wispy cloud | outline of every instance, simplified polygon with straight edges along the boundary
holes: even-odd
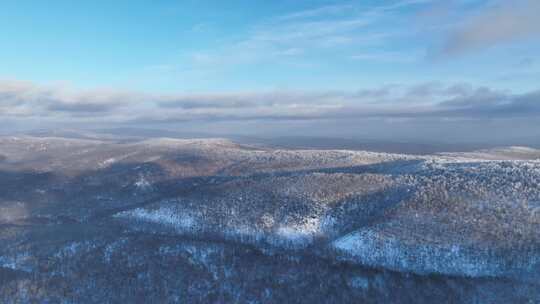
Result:
[[[338,5],[329,5],[315,8],[297,12],[277,17],[276,20],[285,21],[319,17],[323,16],[324,17],[343,14],[355,8],[355,6],[351,4],[342,4]]]
[[[409,7],[414,7],[431,2],[430,0],[404,0],[385,5],[373,6],[365,6],[359,3],[323,6],[265,19],[251,27],[246,36],[235,41],[230,41],[212,50],[205,49],[194,52],[187,58],[189,63],[201,68],[212,67],[237,66],[243,64],[251,64],[264,62],[278,63],[292,56],[299,56],[298,60],[305,60],[311,58],[312,63],[316,63],[323,53],[339,51],[349,57],[359,59],[363,53],[358,51],[368,48],[380,47],[398,36],[405,36],[410,34],[410,29],[396,27],[389,29],[388,24],[398,22],[398,10]],[[400,59],[389,52],[381,52],[379,56],[373,55],[373,59],[384,61],[403,62],[404,56]]]
[[[408,52],[409,53],[401,52],[393,52],[375,51],[370,52],[358,53],[350,56],[351,59],[361,61],[376,62],[399,63],[412,63],[417,61],[424,56],[420,54],[415,52],[414,53]]]

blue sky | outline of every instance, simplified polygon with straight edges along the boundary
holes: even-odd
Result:
[[[527,97],[527,107],[537,107],[528,100],[537,92],[540,75],[540,5],[537,0],[451,0],[325,1],[321,0],[231,1],[38,1],[2,1],[0,11],[0,115],[12,125],[31,122],[92,123],[104,118],[115,123],[165,122],[186,123],[211,129],[204,120],[232,121],[240,124],[266,121],[331,120],[346,113],[355,113],[349,120],[404,119],[420,122],[419,113],[430,112],[430,119],[486,119],[510,104],[520,103],[511,110],[525,109],[518,99]]]
[[[494,3],[486,1],[456,1],[452,4],[441,4],[447,1],[151,1],[91,1],[74,3],[70,1],[23,1],[5,1],[0,12],[0,32],[3,39],[0,51],[3,78],[21,79],[39,83],[68,82],[78,87],[120,86],[154,92],[264,90],[288,88],[297,89],[355,89],[393,83],[413,83],[431,81],[472,82],[518,90],[533,89],[540,71],[540,64],[520,65],[521,62],[536,62],[540,49],[538,42],[525,38],[521,41],[506,41],[457,54],[438,54],[452,24],[466,21],[467,16],[481,13]]]

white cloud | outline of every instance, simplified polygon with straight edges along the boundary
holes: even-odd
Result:
[[[532,92],[520,95],[485,87],[476,87],[469,84],[446,85],[439,83],[424,83],[413,86],[393,85],[355,91],[321,91],[317,92],[297,91],[247,92],[203,94],[183,94],[159,95],[136,92],[108,90],[88,90],[84,91],[63,87],[46,87],[20,82],[0,82],[0,117],[4,120],[23,119],[27,121],[36,120],[47,120],[52,122],[65,121],[76,123],[99,122],[128,123],[153,123],[219,121],[249,121],[332,120],[378,118],[392,119],[409,118],[414,119],[433,118],[502,119],[510,117],[540,117],[540,92]]]

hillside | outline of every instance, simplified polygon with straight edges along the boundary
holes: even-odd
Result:
[[[157,301],[164,302],[315,303],[319,302],[414,303],[505,303],[520,298],[524,303],[540,301],[540,151],[522,147],[419,155],[339,150],[289,150],[240,144],[224,139],[179,139],[157,138],[134,141],[21,136],[0,138],[0,242],[5,245],[0,247],[0,302],[80,302],[103,303],[107,298],[117,302]]]

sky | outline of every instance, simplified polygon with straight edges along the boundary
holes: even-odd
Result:
[[[140,1],[5,0],[0,3],[0,126],[3,130],[89,128],[125,126],[196,131],[217,134],[237,134],[275,136],[299,135],[367,138],[400,141],[525,141],[540,135],[540,0],[426,0],[348,1],[300,0],[250,1]]]

